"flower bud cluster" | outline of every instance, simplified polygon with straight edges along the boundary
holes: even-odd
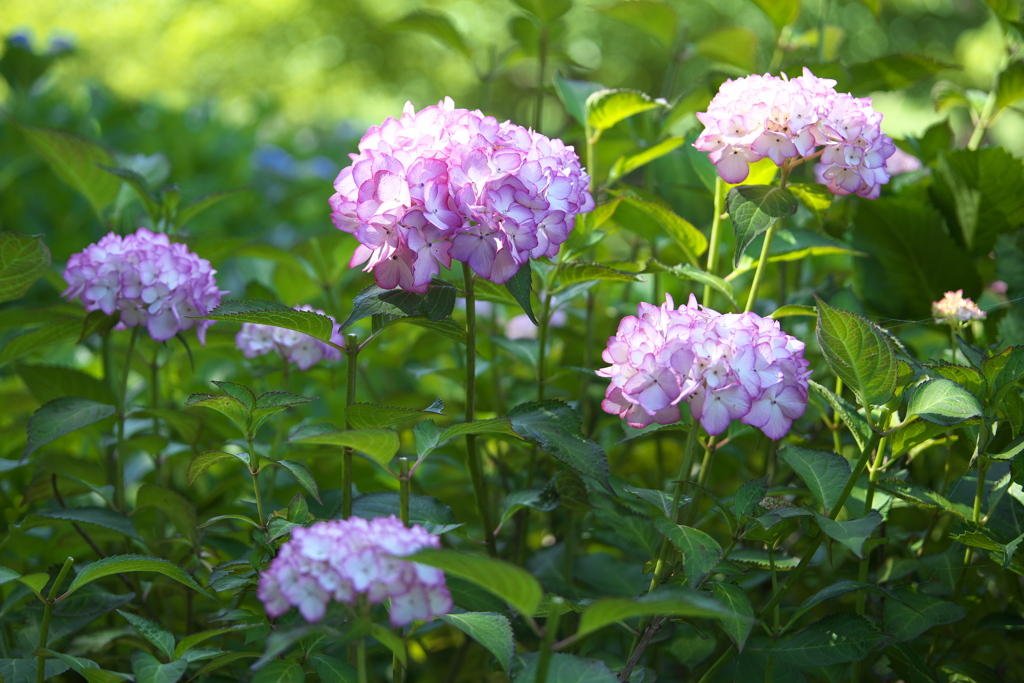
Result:
[[[371,605],[390,599],[390,620],[393,626],[404,626],[415,620],[429,620],[449,612],[453,605],[443,571],[399,558],[426,548],[438,548],[441,540],[417,525],[407,528],[395,516],[370,520],[354,517],[348,519],[318,522],[308,527],[294,529],[288,542],[283,545],[267,570],[261,575],[257,593],[271,617],[281,616],[294,605],[308,622],[320,621],[332,600],[355,606],[358,596],[364,595]]]
[[[322,361],[337,361],[341,359],[341,351],[311,336],[295,331],[269,325],[245,323],[236,337],[236,346],[249,359],[275,352],[287,362],[294,363],[303,371]],[[340,346],[344,344],[344,337],[338,329],[334,318],[308,305],[304,305],[294,310],[313,312],[329,318],[333,324],[332,342]]]
[[[766,158],[781,166],[786,159],[820,156],[815,172],[815,177],[835,195],[857,194],[870,199],[879,197],[881,185],[891,179],[884,163],[897,150],[891,139],[880,130],[882,115],[872,109],[870,98],[855,98],[849,94],[840,94],[834,88],[835,80],[817,78],[805,67],[802,76],[793,79],[755,75],[725,82],[709,105],[707,112],[696,114],[705,127],[694,146],[699,150],[708,152],[721,177],[729,183],[740,183],[748,176],[750,163]]]
[[[183,244],[170,243],[166,234],[155,234],[143,227],[134,234],[122,237],[111,232],[97,243],[70,257],[63,275],[69,286],[63,293],[68,299],[80,299],[87,311],[101,310],[109,316],[120,310],[120,321],[116,329],[145,325],[154,340],[163,341],[195,326],[200,343],[205,343],[205,333],[212,321],[194,320],[188,316],[204,316],[220,304],[222,293],[218,288],[209,261],[198,257]]]
[[[354,234],[360,243],[350,265],[366,264],[381,288],[424,292],[442,265],[449,268],[453,259],[468,263],[476,275],[499,284],[507,282],[529,258],[554,257],[573,227],[576,213],[589,211],[595,206],[588,190],[589,180],[572,148],[507,121],[503,123],[478,111],[456,109],[450,97],[416,113],[410,102],[399,119],[389,118],[381,125],[370,128],[359,144],[359,154],[351,154],[352,165],[342,170],[335,182],[336,193],[331,198],[332,220],[339,229]]]
[[[976,320],[983,320],[987,317],[985,312],[979,308],[973,300],[963,297],[963,289],[955,291],[947,291],[942,299],[932,303],[932,313],[937,323],[958,326]]]
[[[733,418],[760,429],[770,438],[777,441],[788,432],[793,421],[804,414],[808,398],[809,363],[803,357],[804,344],[781,330],[778,322],[752,313],[722,314],[699,306],[692,294],[687,305],[676,310],[670,295],[662,307],[640,303],[637,316],[624,317],[602,356],[611,366],[598,371],[597,375],[611,379],[602,408],[625,419],[633,427],[645,427],[652,423],[671,424],[680,419],[680,402],[688,401],[692,417],[712,436],[724,432]]]

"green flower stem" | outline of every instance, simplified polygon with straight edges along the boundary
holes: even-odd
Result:
[[[476,379],[476,326],[474,276],[468,263],[462,262],[466,296],[467,336],[466,345],[466,397],[465,418],[466,422],[473,422],[475,417]],[[496,558],[497,553],[488,503],[486,484],[483,474],[481,460],[476,441],[476,435],[468,434],[466,438],[467,452],[467,462],[484,532],[484,539],[489,555]]]
[[[122,512],[126,511],[124,471],[125,465],[125,421],[127,409],[127,390],[128,378],[131,367],[131,362],[140,327],[136,326],[132,330],[126,355],[118,392],[117,429],[115,487],[115,507]]]
[[[865,497],[865,512],[869,512],[872,508],[877,483],[882,469],[882,465],[888,437],[883,437],[880,441],[875,457],[868,469],[869,473],[869,480]],[[858,580],[866,583],[870,567],[869,557],[871,553],[866,553],[860,561],[858,573]],[[857,597],[856,613],[862,616],[865,612],[866,604],[866,596],[864,592],[860,592]],[[856,683],[859,663],[854,663],[852,681]],[[888,429],[888,421],[884,426]]]
[[[355,403],[358,372],[358,354],[360,349],[356,334],[348,334],[346,337],[345,352],[347,359],[346,412],[345,423],[346,429],[350,429],[349,408]],[[342,497],[341,512],[343,520],[349,518],[352,513],[353,451],[352,447],[345,447],[343,452],[342,473]]]
[[[777,577],[777,568],[775,562],[775,541],[768,547],[772,590],[773,595],[778,592]],[[773,608],[773,624],[772,633],[777,634],[780,629],[780,609],[777,603]]]
[[[716,176],[716,182],[714,192],[714,212],[709,242],[706,269],[708,273],[714,275],[718,264],[718,254],[721,235],[721,226],[724,209],[725,185],[724,181],[720,176]],[[711,309],[711,302],[714,290],[709,285],[705,285],[701,302],[706,307]]]
[[[356,661],[357,677],[358,683],[367,683],[367,668],[366,645],[366,641],[365,637],[359,639],[356,645]]]
[[[537,96],[534,114],[533,130],[538,131],[541,129],[544,98],[545,74],[547,61],[548,51],[549,30],[547,24],[542,24],[539,30],[538,51],[538,65]]]
[[[791,588],[799,583],[803,574],[826,535],[820,532],[805,551],[798,566],[790,573],[788,579],[779,590],[773,592],[771,599],[760,609],[755,618],[760,619],[777,605]],[[865,469],[872,454],[880,443],[880,434],[873,431],[871,436],[833,508],[829,513],[829,518],[835,520],[843,508],[858,479]],[[698,683],[709,683],[717,673],[736,653],[736,646],[731,644],[727,649],[711,666],[698,681]],[[779,635],[787,630],[792,622],[782,628]]]
[[[400,516],[401,520],[406,527],[410,526],[409,512],[410,480],[410,467],[408,457],[399,458],[400,512]]]
[[[770,249],[776,227],[778,226],[780,221],[776,221],[768,229],[765,235],[761,253],[757,265],[751,287],[745,307],[743,312],[748,312],[752,310],[756,301],[758,292],[769,257]]]
[[[537,662],[537,667],[535,679],[536,683],[546,683],[552,652],[552,646],[556,637],[561,617],[561,607],[564,602],[562,598],[556,596],[552,598],[550,611],[545,623],[544,636]]]
[[[59,590],[65,579],[74,561],[73,557],[68,557],[51,587],[47,598],[44,602],[44,611],[40,631],[39,648],[40,654],[37,655],[37,683],[45,683],[45,662],[46,656],[41,651],[47,648],[48,633],[54,607]]]
[[[986,480],[987,471],[991,463],[987,458],[982,457],[978,459],[977,482],[972,512],[972,522],[976,528],[981,526],[982,520],[981,510]],[[969,568],[973,559],[974,547],[967,545],[965,551],[962,570],[958,578],[954,591],[954,597],[958,599],[961,595]]]
[[[257,508],[258,520],[261,528],[266,528],[266,523],[259,484],[260,460],[255,450],[254,435],[247,437],[250,461],[250,471],[252,479],[254,495]]]
[[[539,345],[538,352],[537,375],[537,401],[544,400],[545,394],[546,370],[546,358],[547,344],[549,329],[552,295],[549,288],[545,287],[545,290],[539,323],[538,337]]]

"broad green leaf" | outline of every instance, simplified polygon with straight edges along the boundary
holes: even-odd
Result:
[[[289,441],[311,444],[332,445],[352,448],[356,451],[366,456],[384,468],[397,453],[401,443],[396,432],[388,429],[355,429],[353,430],[341,430],[305,436],[303,432],[299,431],[293,434]]]
[[[899,457],[914,448],[948,434],[950,430],[946,426],[920,420],[915,420],[900,427],[890,438],[890,442],[892,450],[892,457]]]
[[[743,484],[737,492],[734,498],[734,510],[737,518],[746,517],[754,517],[756,512],[760,509],[760,503],[767,494],[768,488],[768,475],[763,476],[765,477],[748,481]]]
[[[37,683],[37,661],[36,657],[15,659],[5,658],[0,660],[0,679],[5,683]],[[64,673],[70,668],[67,663],[58,659],[46,659],[44,666],[44,678],[48,680]]]
[[[1013,61],[1000,73],[996,91],[996,100],[995,105],[997,111],[1015,103],[1024,96],[1024,61]]]
[[[965,521],[970,515],[970,508],[961,504],[954,504],[938,493],[918,484],[906,481],[894,479],[882,479],[876,484],[879,490],[920,507],[948,512]]]
[[[505,498],[503,514],[499,523],[499,527],[504,525],[518,510],[527,507],[547,512],[556,509],[559,504],[559,497],[553,486],[549,486],[544,489],[522,489],[513,491]]]
[[[873,584],[853,580],[841,579],[827,586],[805,600],[800,607],[800,611],[805,611],[827,600],[849,593],[863,590],[885,596],[891,599],[897,598],[889,589]]]
[[[1015,385],[1024,375],[1024,343],[1011,347],[994,356],[986,359],[982,362],[982,370],[993,397],[999,398],[1002,390],[1009,385]],[[976,396],[983,396],[983,393],[975,393]],[[974,386],[964,385],[973,390]]]
[[[816,298],[819,314],[816,336],[826,361],[831,368],[858,397],[863,405],[883,405],[890,400],[895,392],[897,379],[897,365],[895,356],[887,338],[876,325],[861,316],[827,305],[820,298]]]
[[[754,3],[765,13],[775,26],[778,31],[793,23],[799,15],[801,7],[801,0],[753,0]]]
[[[214,410],[226,416],[236,425],[244,436],[250,433],[252,421],[250,412],[242,402],[229,395],[193,394],[188,397],[185,404],[189,406],[200,406]]]
[[[251,390],[244,386],[231,382],[214,380],[213,383],[221,389],[228,395],[232,397],[245,406],[246,410],[251,412],[255,408],[256,396]]]
[[[279,460],[276,464],[288,470],[295,478],[302,488],[308,492],[318,503],[322,503],[316,482],[312,474],[306,466],[298,462],[286,460]]]
[[[607,89],[595,92],[587,98],[585,106],[588,128],[595,131],[596,136],[624,120],[639,113],[659,107],[666,107],[667,103],[653,99],[639,90],[621,89]]]
[[[582,614],[577,632],[577,637],[582,637],[613,623],[633,617],[659,614],[669,616],[693,617],[722,619],[727,618],[743,618],[703,592],[681,589],[660,589],[638,598],[604,598],[596,600],[587,607]]]
[[[179,228],[185,225],[189,221],[201,213],[211,208],[224,200],[253,189],[249,187],[242,187],[233,189],[218,191],[203,195],[185,205],[180,209],[175,217],[175,223]]]
[[[176,683],[184,674],[188,666],[188,661],[182,659],[166,664],[162,664],[153,656],[145,652],[137,651],[132,657],[132,666],[135,677],[135,683]]]
[[[925,366],[942,377],[964,387],[976,397],[985,397],[987,389],[987,383],[985,377],[979,369],[973,367],[949,363],[944,360],[937,363],[929,364]]]
[[[322,683],[358,683],[358,672],[353,666],[335,657],[318,653],[310,656],[309,661]]]
[[[15,371],[40,403],[44,404],[61,397],[74,396],[92,400],[104,404],[112,405],[117,401],[107,383],[87,373],[70,367],[36,364],[18,364]]]
[[[897,642],[915,639],[932,627],[956,622],[964,618],[966,613],[963,607],[931,596],[909,587],[900,586],[892,590],[898,599],[885,601],[883,611],[883,625],[885,632],[894,638]]]
[[[116,177],[126,182],[135,192],[154,224],[158,223],[161,217],[161,208],[160,201],[150,188],[148,182],[143,175],[129,168],[113,167],[98,163],[99,167]],[[119,207],[124,199],[124,194],[118,198],[118,202],[114,207]]]
[[[839,522],[815,513],[815,518],[822,531],[831,538],[849,548],[858,558],[862,557],[862,549],[866,540],[883,521],[881,514],[876,510],[871,510],[865,517],[857,519]]]
[[[457,29],[445,15],[439,12],[424,9],[415,11],[388,25],[388,29],[416,31],[433,37],[448,47],[469,58],[471,53],[464,39]]]
[[[522,615],[531,616],[537,613],[543,592],[541,586],[531,574],[519,567],[494,558],[444,549],[424,549],[404,558],[440,569],[452,576],[459,577],[477,585],[504,600]]]
[[[550,24],[564,15],[572,6],[572,0],[513,0],[513,2],[524,10],[528,12],[545,24]]]
[[[535,325],[539,324],[533,312],[531,297],[532,281],[532,271],[528,259],[520,268],[514,276],[505,284],[505,288],[519,304],[528,317]]]
[[[113,315],[107,315],[101,310],[95,310],[88,313],[82,323],[81,332],[77,340],[79,344],[89,338],[92,334],[105,335],[111,331],[120,322],[120,311],[115,311]]]
[[[331,319],[326,316],[310,311],[299,311],[276,302],[261,300],[224,302],[206,316],[195,316],[199,319],[243,323],[261,324],[290,330],[305,334],[326,343],[333,343],[332,338],[335,326]]]
[[[653,37],[667,50],[671,50],[675,47],[676,35],[680,21],[676,10],[669,4],[652,0],[629,0],[601,8],[598,11],[605,15],[641,30]]]
[[[435,278],[431,282],[426,293],[409,292],[401,289],[385,290],[375,285],[371,285],[359,293],[353,301],[353,311],[339,329],[344,330],[354,323],[367,317],[380,315],[387,320],[404,317],[421,315],[431,321],[437,322],[449,317],[454,308],[457,290],[452,284]]]
[[[511,420],[506,418],[494,418],[465,423],[456,423],[443,430],[438,437],[438,446],[454,438],[471,434],[502,434],[518,438],[522,438],[516,431]]]
[[[879,90],[897,90],[956,66],[924,55],[906,54],[891,54],[851,65],[847,68],[850,78],[850,89],[856,95],[866,95]]]
[[[238,460],[249,466],[250,462],[248,454],[244,453],[235,454],[222,451],[206,451],[194,457],[190,462],[187,469],[187,480],[189,485],[193,484],[200,475],[215,464],[226,461]]]
[[[170,660],[175,659],[174,642],[174,636],[161,626],[148,618],[123,611],[119,609],[118,614],[125,618],[138,633],[152,644]]]
[[[16,127],[24,134],[31,145],[43,156],[60,179],[85,197],[98,216],[104,207],[115,199],[120,187],[120,181],[100,168],[97,164],[114,165],[115,161],[107,149],[95,142],[65,131],[45,128],[37,128],[15,123]]]
[[[644,501],[658,510],[666,519],[671,513],[673,504],[671,495],[659,490],[638,488],[626,485],[622,487],[624,491]],[[681,495],[679,505],[682,506],[688,504],[691,500],[690,496]]]
[[[858,412],[856,408],[843,398],[837,395],[829,389],[819,384],[813,380],[809,380],[809,386],[822,396],[837,413],[850,431],[856,441],[859,448],[863,449],[870,438],[870,427],[864,417]]]
[[[586,126],[585,102],[592,93],[605,89],[602,85],[594,82],[568,79],[564,78],[557,70],[553,78],[555,90],[569,114],[582,126]]]
[[[820,233],[799,228],[787,228],[776,230],[769,252],[768,262],[773,263],[792,261],[798,261],[811,256],[848,255],[860,257],[867,255],[851,248],[846,244]],[[756,268],[763,244],[763,237],[760,235],[752,241],[740,260],[734,272],[730,275],[730,279],[739,273]]]
[[[137,555],[118,555],[108,557],[89,564],[79,572],[66,591],[59,599],[63,600],[82,587],[94,581],[114,574],[136,572],[156,572],[174,580],[202,594],[206,595],[205,591],[197,584],[193,578],[177,566],[167,561],[162,559]]]
[[[210,518],[198,526],[199,529],[205,528],[221,521],[229,520],[238,521],[258,529],[262,528],[260,524],[254,520],[243,515],[233,514],[229,514],[227,515],[221,515]]]
[[[822,504],[826,514],[831,512],[851,474],[849,462],[841,456],[833,452],[807,449],[786,444],[778,450],[778,456],[801,478],[818,501]]]
[[[726,583],[713,583],[712,588],[712,595],[730,610],[740,617],[722,617],[721,620],[723,628],[737,646],[738,651],[742,652],[747,639],[754,625],[754,611],[749,598],[742,588],[734,584]]]
[[[141,486],[137,494],[136,508],[155,507],[165,514],[183,537],[189,540],[196,552],[200,550],[199,536],[197,531],[198,521],[196,510],[192,502],[184,496],[176,491],[153,484],[146,483]]]
[[[83,318],[76,316],[61,316],[40,326],[12,337],[7,342],[0,351],[0,366],[4,365],[52,344],[63,341],[75,340],[82,330]]]
[[[284,660],[276,660],[267,664],[258,670],[251,679],[251,683],[304,683],[305,679],[305,675],[301,666],[292,661]]]
[[[820,225],[823,221],[825,215],[832,203],[834,197],[825,186],[819,184],[793,183],[787,185],[787,189],[815,216]]]
[[[175,659],[181,658],[185,652],[212,638],[230,633],[242,631],[252,628],[256,628],[257,624],[240,624],[231,626],[203,631],[191,634],[182,638],[175,648],[172,658]]]
[[[568,286],[575,283],[593,280],[607,280],[625,282],[639,282],[644,280],[638,274],[616,269],[597,263],[585,261],[574,261],[560,264],[557,270],[557,280],[552,292],[556,293],[563,290]]]
[[[426,329],[446,338],[461,344],[465,345],[467,337],[465,330],[462,325],[451,318],[447,318],[440,320],[431,320],[422,316],[407,316],[388,321],[384,327],[400,324],[411,324]]]
[[[422,418],[426,416],[436,416],[442,414],[443,403],[435,410],[433,405],[423,410],[372,403],[355,403],[346,408],[345,420],[355,429],[391,427],[411,419]]]
[[[953,425],[983,414],[983,408],[972,393],[959,384],[944,378],[939,378],[926,381],[916,387],[910,399],[907,411],[908,415],[916,415],[922,419],[940,425]]]
[[[780,218],[794,214],[798,207],[795,197],[787,190],[766,185],[740,185],[731,189],[726,196],[727,209],[733,226],[736,240],[736,248],[734,256],[734,266],[738,266],[741,258],[746,249],[755,238],[770,227]]]
[[[682,250],[688,261],[695,267],[699,267],[698,258],[708,249],[708,242],[706,237],[690,223],[665,206],[630,196],[623,196],[623,202],[639,210],[659,225],[673,240]]]
[[[686,140],[681,136],[668,138],[650,147],[632,155],[618,158],[614,163],[609,173],[608,183],[610,183],[653,161],[666,155],[683,145]]]
[[[255,434],[263,424],[273,416],[289,408],[315,401],[317,397],[307,397],[280,391],[262,393],[257,399],[254,406],[251,410],[252,422],[250,433]]]
[[[697,282],[707,285],[727,298],[734,310],[739,310],[739,306],[735,299],[734,290],[731,283],[720,277],[711,274],[688,263],[675,266],[668,266],[652,258],[647,263],[643,272],[668,272],[680,278]]]
[[[805,668],[824,666],[845,662],[859,661],[886,642],[886,636],[875,629],[865,617],[845,613],[830,615],[799,632],[779,639],[767,651],[783,662]]]
[[[34,283],[50,266],[50,253],[40,236],[30,236],[0,231],[0,303],[16,299],[24,295]]]
[[[603,661],[592,659],[586,659],[569,654],[556,653],[551,655],[547,675],[547,683],[618,683],[618,678]],[[515,676],[514,683],[537,683],[537,676],[538,654],[530,653],[518,657],[523,663],[523,669]]]
[[[115,410],[114,406],[99,403],[87,399],[75,397],[62,397],[54,400],[40,407],[31,417],[27,426],[28,441],[21,455],[22,461],[40,448],[58,438],[107,418],[114,414]]]
[[[758,35],[748,28],[737,26],[727,26],[710,32],[701,32],[701,36],[695,46],[697,53],[707,58],[734,66],[748,73],[757,72],[758,44]]]
[[[411,494],[409,500],[409,508],[410,522],[426,527],[435,535],[459,527],[450,507],[436,498],[430,496]],[[398,491],[387,491],[362,494],[353,501],[353,514],[368,519],[384,516],[398,516],[400,509],[400,497]]]
[[[686,526],[678,525],[664,517],[655,517],[654,526],[674,545],[681,551],[684,557],[684,570],[687,580],[687,585],[692,588],[699,586],[708,574],[715,568],[722,557],[722,548],[714,539],[707,534],[697,529]]]
[[[94,661],[87,659],[73,656],[47,649],[39,649],[49,657],[55,657],[68,666],[73,670],[81,674],[87,670],[99,673],[99,666]],[[126,676],[117,674],[113,674],[111,680],[116,681],[126,680]],[[86,677],[86,680],[91,682],[93,679]]]
[[[767,316],[773,319],[778,319],[783,317],[798,316],[802,316],[817,317],[817,311],[815,307],[806,305],[788,304],[780,307],[775,311]]]
[[[260,658],[260,653],[256,652],[230,652],[224,654],[209,662],[202,667],[195,673],[195,677],[199,678],[211,672],[238,661],[245,659]]]
[[[40,511],[30,515],[26,521],[28,526],[40,526],[42,521],[34,518],[62,520],[78,523],[90,524],[106,528],[125,535],[133,539],[142,540],[135,528],[130,518],[109,509],[90,506],[83,506],[70,508],[62,508]]]
[[[495,657],[505,672],[511,672],[511,661],[514,654],[514,640],[510,622],[507,617],[501,614],[481,612],[468,612],[460,614],[451,614],[440,617],[447,623],[457,628],[489,650]]]
[[[507,416],[511,421],[513,429],[520,437],[537,444],[544,450],[579,472],[595,479],[608,489],[608,461],[603,449],[596,443],[582,435],[580,418],[568,404],[555,400],[522,403],[508,412]]]

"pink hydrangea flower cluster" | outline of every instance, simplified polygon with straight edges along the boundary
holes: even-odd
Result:
[[[815,172],[816,178],[835,195],[857,194],[870,199],[879,197],[881,185],[890,181],[885,160],[896,152],[895,144],[881,130],[882,115],[872,109],[870,98],[855,98],[849,94],[840,94],[834,88],[836,80],[817,78],[805,67],[802,76],[793,79],[756,75],[724,82],[705,113],[696,114],[705,128],[694,144],[698,150],[708,152],[721,177],[729,183],[741,183],[749,174],[749,164],[767,157],[780,167],[786,159],[820,156]]]
[[[223,292],[218,289],[210,263],[191,252],[184,244],[170,243],[167,235],[154,233],[145,228],[139,228],[136,233],[124,236],[110,233],[81,252],[70,257],[63,275],[68,287],[62,294],[70,299],[80,299],[87,311],[101,310],[109,316],[120,310],[120,321],[116,329],[145,325],[154,340],[163,341],[175,336],[179,332],[195,327],[200,343],[205,343],[205,332],[214,321],[194,320],[188,316],[204,316],[220,304]]]
[[[354,234],[360,243],[349,265],[365,264],[381,288],[424,292],[442,265],[449,268],[453,259],[468,263],[476,275],[500,284],[507,282],[528,259],[555,255],[574,225],[576,213],[590,211],[595,204],[588,190],[589,180],[572,147],[507,121],[503,123],[478,111],[456,109],[450,97],[442,102],[415,112],[410,102],[399,119],[389,118],[381,125],[370,128],[359,144],[359,153],[350,155],[353,163],[341,171],[335,182],[336,193],[330,198],[332,220],[339,229]]]
[[[442,570],[400,559],[423,548],[438,548],[441,540],[417,525],[407,528],[395,516],[370,520],[354,517],[348,519],[318,522],[308,527],[294,529],[288,542],[283,545],[267,570],[261,575],[257,593],[269,616],[278,617],[294,606],[308,622],[317,622],[323,617],[330,600],[356,605],[357,596],[362,595],[373,605],[390,598],[390,620],[393,626],[404,626],[415,620],[428,620],[448,613],[454,606]]]
[[[724,314],[699,306],[692,294],[687,305],[675,309],[671,295],[661,307],[640,303],[637,316],[624,317],[602,356],[610,365],[596,373],[611,380],[602,408],[625,419],[633,427],[646,427],[652,423],[671,424],[680,420],[680,402],[688,401],[692,417],[712,436],[724,432],[733,418],[760,429],[773,441],[782,438],[789,430],[793,421],[803,415],[808,399],[809,364],[803,357],[804,344],[781,330],[778,322],[752,313]]]
[[[341,351],[311,336],[294,331],[268,325],[245,323],[236,336],[236,346],[249,359],[275,352],[287,362],[294,363],[303,371],[324,360],[337,361],[341,359]],[[313,312],[329,318],[335,325],[331,341],[340,346],[344,344],[344,336],[337,328],[335,319],[322,311],[307,305],[294,307],[296,310]]]
[[[963,289],[955,291],[947,291],[942,299],[932,303],[932,313],[938,323],[943,323],[960,326],[975,320],[983,320],[987,317],[985,312],[979,308],[973,300],[963,297]]]

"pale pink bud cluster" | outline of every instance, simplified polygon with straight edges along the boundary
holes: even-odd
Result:
[[[407,528],[395,516],[370,520],[354,517],[348,519],[318,522],[308,527],[294,529],[288,542],[283,545],[267,570],[261,575],[257,594],[271,617],[281,616],[294,605],[308,622],[321,620],[331,600],[355,606],[358,596],[365,595],[368,603],[375,604],[390,599],[390,621],[395,626],[404,626],[415,620],[429,620],[449,612],[453,605],[443,571],[422,564],[401,559],[422,549],[440,547],[440,539],[417,525]]]
[[[885,162],[896,150],[892,140],[881,131],[882,115],[872,109],[870,98],[858,98],[836,92],[834,80],[817,78],[805,67],[802,76],[793,79],[756,75],[724,82],[706,112],[696,114],[705,128],[694,144],[698,150],[708,152],[721,177],[729,183],[740,183],[748,177],[749,163],[769,158],[778,166],[788,159],[820,156],[815,172],[815,177],[837,195],[857,194],[870,199],[879,197],[881,185],[890,181]]]
[[[942,299],[932,303],[932,313],[938,323],[944,323],[958,326],[976,320],[982,320],[986,319],[986,313],[978,307],[972,299],[963,297],[963,289],[955,291],[947,291]]]
[[[671,424],[680,420],[680,402],[688,401],[692,417],[711,435],[723,433],[734,418],[760,429],[775,441],[787,434],[793,421],[803,415],[808,399],[809,363],[803,358],[804,344],[781,330],[777,321],[749,313],[724,315],[698,305],[692,294],[687,306],[674,309],[673,299],[667,295],[665,305],[638,304],[638,317],[624,317],[602,356],[610,365],[596,373],[611,380],[602,408],[625,419],[633,427],[646,427],[652,423]]]
[[[145,324],[154,341],[163,341],[195,326],[200,343],[205,343],[205,333],[212,321],[193,320],[190,316],[206,315],[220,304],[222,293],[218,288],[209,261],[198,257],[183,244],[170,243],[166,234],[155,234],[144,228],[139,228],[135,234],[124,236],[110,233],[81,252],[70,257],[63,275],[69,286],[62,294],[70,299],[80,299],[87,311],[101,310],[108,315],[120,312],[119,330]]]
[[[341,171],[335,182],[336,193],[331,198],[332,220],[339,229],[354,234],[360,243],[350,265],[366,264],[381,288],[424,292],[442,265],[449,269],[452,259],[467,262],[477,275],[499,284],[507,282],[528,259],[555,255],[574,225],[576,213],[589,211],[595,206],[588,190],[589,181],[572,147],[507,121],[503,123],[478,111],[456,109],[450,97],[416,113],[410,102],[399,119],[389,118],[380,126],[371,127],[359,144],[359,153],[350,155],[353,163]]]
[[[296,364],[301,370],[305,370],[322,361],[337,361],[341,359],[341,351],[313,337],[299,332],[269,325],[245,323],[236,337],[236,346],[248,358],[254,358],[274,352],[287,362]],[[338,329],[333,317],[308,305],[294,307],[295,310],[313,312],[325,316],[335,323],[331,341],[340,346],[344,344],[344,337]]]

